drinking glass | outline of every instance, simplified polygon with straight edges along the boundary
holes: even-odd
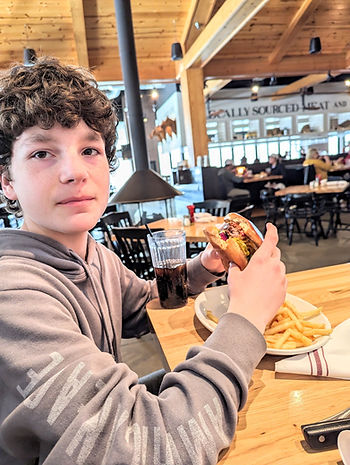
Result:
[[[163,308],[177,308],[186,305],[188,297],[187,280],[186,253],[186,242],[185,231],[181,230],[167,230],[165,231],[158,231],[147,236],[151,254],[152,262],[155,272],[158,291],[160,303]]]

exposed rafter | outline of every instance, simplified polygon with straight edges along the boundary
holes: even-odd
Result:
[[[293,36],[296,37],[298,31],[304,24],[309,17],[317,7],[321,0],[304,0],[301,6],[296,13],[282,35],[279,41],[270,55],[268,59],[270,64],[279,62],[287,52],[293,41]]]
[[[227,0],[212,18],[187,52],[186,52],[182,61],[182,69],[187,69],[191,67],[204,67],[245,25],[269,0]]]
[[[346,60],[346,53],[334,55],[319,55],[314,57],[306,56],[287,56],[279,63],[273,67],[273,73],[277,76],[294,76],[313,73],[326,73],[330,70],[341,73],[342,72],[347,73],[349,64]],[[204,69],[204,78],[239,79],[251,79],[252,76],[265,78],[272,75],[271,65],[264,58],[256,59],[248,58],[234,60],[217,58],[211,61]]]
[[[231,81],[231,79],[215,79],[211,80],[207,80],[205,84],[204,93],[205,100],[209,98],[221,89]]]
[[[300,79],[280,89],[276,92],[272,98],[272,100],[277,100],[285,97],[285,94],[299,92],[303,88],[311,87],[324,81],[327,79],[328,75],[327,73],[321,73],[319,74],[311,74]]]
[[[70,5],[72,18],[72,22],[75,42],[78,64],[85,67],[89,68],[89,61],[87,44],[84,11],[83,0],[70,0]]]
[[[200,33],[202,28],[206,26],[211,17],[214,6],[215,6],[216,0],[192,0],[190,6],[181,38],[181,42],[183,46],[185,51],[188,50]],[[195,27],[198,23],[199,28]]]

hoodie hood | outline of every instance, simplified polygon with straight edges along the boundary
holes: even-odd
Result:
[[[55,240],[42,235],[22,230],[8,229],[2,229],[0,232],[0,258],[5,257],[14,256],[36,261],[49,265],[56,269],[73,282],[77,283],[87,279],[87,274],[84,262],[79,255],[59,242]],[[94,261],[96,252],[93,246],[93,240],[90,235],[88,238],[88,246],[87,263]]]

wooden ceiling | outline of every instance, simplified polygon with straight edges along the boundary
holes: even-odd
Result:
[[[140,81],[175,81],[183,68],[202,67],[205,79],[222,79],[221,84],[233,79],[250,79],[256,77],[304,75],[312,73],[347,72],[350,67],[350,0],[131,0]],[[99,81],[122,81],[122,75],[118,54],[118,45],[114,5],[113,0],[0,0],[0,69],[7,68],[11,63],[22,60],[24,47],[33,48],[38,55],[53,55],[65,62],[89,66]],[[170,60],[171,44],[177,41],[183,43],[184,59],[176,62]],[[316,36],[321,37],[322,53],[310,55],[308,51],[310,38]]]

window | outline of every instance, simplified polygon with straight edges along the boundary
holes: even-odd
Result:
[[[220,148],[218,147],[209,147],[209,165],[215,167],[220,167],[222,166],[221,161],[220,152]]]
[[[259,142],[261,143],[257,143],[257,155],[258,159],[262,162],[264,162],[268,161],[268,150],[267,143],[265,142]]]
[[[339,153],[339,149],[338,136],[336,135],[332,136],[329,136],[328,141],[328,154],[331,155],[336,155]]]
[[[243,144],[236,144],[233,146],[234,158],[234,164],[237,165],[241,164],[241,160],[244,155],[245,157],[244,146]]]
[[[254,162],[256,158],[256,147],[255,143],[246,143],[245,146],[245,155],[247,159],[247,163],[254,163]]]

